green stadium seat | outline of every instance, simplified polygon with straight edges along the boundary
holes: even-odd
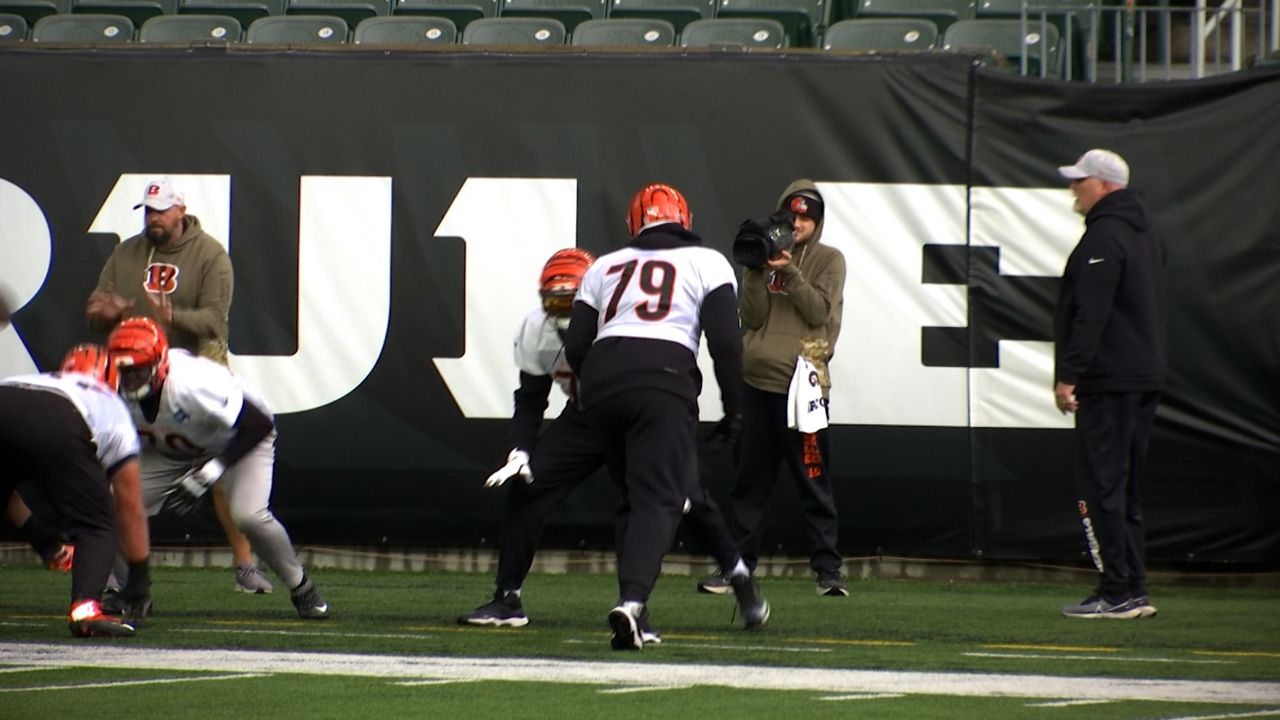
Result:
[[[177,0],[72,0],[72,12],[87,14],[116,14],[128,17],[136,28],[140,28],[149,18],[177,13]]]
[[[960,20],[969,20],[976,17],[976,0],[858,0],[856,17],[915,17],[928,19],[934,22],[942,34],[953,23]]]
[[[359,23],[354,32],[354,42],[358,44],[373,45],[450,45],[456,43],[458,38],[458,29],[451,20],[441,17],[415,16],[372,17]]]
[[[818,39],[828,23],[828,0],[720,0],[715,17],[720,18],[749,17],[760,17],[774,19],[782,23],[787,34],[790,46],[803,47],[817,47]]]
[[[349,33],[349,27],[341,17],[317,15],[285,15],[261,18],[252,22],[247,30],[246,39],[249,44],[301,45],[330,45],[346,43]]]
[[[499,12],[499,17],[536,17],[557,19],[563,24],[568,32],[572,32],[578,24],[587,20],[606,18],[609,7],[608,0],[503,0]]]
[[[1069,49],[1073,77],[1085,77],[1088,56],[1097,54],[1094,47],[1093,28],[1095,23],[1101,23],[1101,16],[1095,13],[1101,8],[1100,0],[1026,0],[1028,22],[1036,26],[1043,20],[1057,28],[1060,37],[1070,42],[1064,42],[1062,50],[1064,60]],[[1022,18],[1023,0],[978,0],[977,18]]]
[[[681,33],[680,41],[681,47],[692,48],[780,49],[787,46],[788,39],[781,23],[776,20],[765,18],[714,18],[707,20],[699,20],[689,23]]]
[[[937,43],[938,30],[931,20],[920,18],[856,18],[837,22],[828,27],[822,41],[822,47],[827,50],[890,51],[928,50]]]
[[[565,44],[568,35],[564,25],[558,20],[551,18],[523,17],[499,17],[479,19],[469,23],[463,32],[462,43],[469,45],[512,45],[535,46],[555,46]]]
[[[341,17],[352,29],[362,21],[369,18],[389,16],[391,12],[391,0],[286,0],[285,15],[320,15]]]
[[[71,0],[0,0],[0,13],[13,14],[22,17],[30,30],[39,19],[48,15],[71,13]]]
[[[146,43],[230,43],[239,42],[243,36],[243,29],[236,19],[228,16],[186,14],[188,15],[165,15],[152,18],[146,21],[139,30],[139,41]]]
[[[260,18],[284,15],[285,0],[178,0],[178,14],[208,14],[223,15],[235,18],[246,32],[251,23]]]
[[[126,16],[113,14],[61,14],[42,17],[31,29],[31,38],[33,42],[88,44],[115,44],[131,42],[134,38],[135,30],[133,23]]]
[[[692,21],[714,18],[717,7],[717,0],[612,0],[608,17],[613,18],[626,18],[635,17],[661,19],[670,22],[677,32],[682,32],[684,27]]]
[[[451,20],[457,28],[459,33],[464,32],[467,25],[477,19],[498,17],[501,0],[393,0],[392,15],[404,15],[442,17]]]
[[[1056,27],[1049,25],[1043,29],[1037,25],[1030,24],[1024,29],[1022,21],[1010,19],[977,19],[955,22],[943,34],[942,49],[960,51],[971,48],[993,48],[1008,61],[1008,70],[1017,72],[1021,70],[1022,57],[1026,56],[1029,75],[1039,76],[1044,68],[1043,74],[1052,78],[1062,78],[1059,37]]]
[[[571,44],[579,46],[658,47],[674,47],[677,33],[673,25],[665,20],[654,18],[607,18],[583,22],[576,27],[572,33]]]
[[[28,38],[29,26],[25,18],[20,15],[9,13],[0,13],[0,43],[6,43],[23,42]]]

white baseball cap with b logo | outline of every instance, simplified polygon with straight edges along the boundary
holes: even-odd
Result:
[[[174,206],[185,206],[184,195],[174,187],[172,181],[167,176],[159,179],[151,181],[146,187],[143,200],[134,206],[134,210],[145,207],[158,211],[165,211]]]

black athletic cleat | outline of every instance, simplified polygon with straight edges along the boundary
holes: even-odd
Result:
[[[472,611],[457,618],[457,624],[490,627],[522,627],[528,624],[529,620],[522,608],[521,597],[514,592],[497,590],[492,601],[479,607]]]
[[[838,570],[819,570],[816,585],[817,594],[821,596],[842,597],[848,596],[848,590],[844,578]]]
[[[329,618],[329,607],[321,597],[311,580],[304,575],[303,582],[296,588],[291,591],[290,596],[300,618],[308,620],[325,620]]]
[[[86,599],[77,602],[72,605],[68,618],[70,633],[76,637],[107,637],[111,638],[120,637],[131,637],[135,635],[135,628],[117,617],[103,614],[99,601]]]
[[[644,644],[640,629],[640,618],[644,611],[644,605],[638,602],[627,601],[620,603],[609,612],[608,621],[613,631],[611,642],[612,648],[616,650],[641,650]]]
[[[745,575],[740,575],[729,578],[735,594],[745,629],[754,630],[763,627],[768,621],[771,610],[769,603],[762,595],[756,582],[753,577]]]
[[[649,622],[649,616],[646,607],[637,619],[637,625],[643,645],[656,645],[661,644],[662,640],[660,634],[653,628]]]
[[[1070,605],[1062,607],[1062,614],[1066,617],[1072,617],[1088,619],[1120,619],[1125,620],[1139,618],[1142,612],[1131,600],[1126,600],[1120,603],[1112,603],[1097,595],[1093,595],[1076,605]]]

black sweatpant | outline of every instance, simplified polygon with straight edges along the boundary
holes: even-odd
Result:
[[[696,468],[696,406],[690,401],[671,393],[645,389],[627,391],[605,398],[586,410],[588,417],[604,452],[606,463],[624,498],[617,520],[619,597],[623,601],[646,602],[658,579],[663,558],[671,547]]]
[[[1146,462],[1146,455],[1160,394],[1156,392],[1139,393],[1079,394],[1079,407],[1076,414],[1077,459],[1075,476],[1079,510],[1089,551],[1099,572],[1098,594],[1108,602],[1117,603],[1146,593],[1145,541],[1139,489]]]
[[[84,599],[99,599],[109,575],[116,547],[115,505],[106,474],[97,457],[91,434],[83,418],[69,400],[55,392],[14,386],[0,386],[0,502],[6,503],[20,480],[30,480],[41,487],[63,519],[64,528],[76,551],[72,572],[72,603]]]
[[[816,572],[840,570],[842,559],[837,548],[838,528],[837,512],[829,470],[828,432],[803,433],[787,428],[787,395],[768,392],[746,385],[744,389],[743,423],[737,446],[737,480],[731,496],[731,527],[744,561],[753,571],[758,561],[771,498],[779,476],[780,466],[785,465],[796,486],[803,520],[810,547],[810,565]]]

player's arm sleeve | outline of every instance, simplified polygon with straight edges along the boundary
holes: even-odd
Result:
[[[707,339],[708,350],[713,360],[714,371],[721,394],[725,416],[741,414],[742,402],[742,343],[737,314],[737,300],[732,284],[726,284],[717,288],[706,296],[700,310],[700,322]]]
[[[532,451],[543,416],[549,404],[548,400],[553,381],[550,375],[533,375],[522,371],[518,374],[520,383],[514,394],[514,411],[510,429],[513,447],[528,452]]]
[[[833,309],[840,306],[839,300],[842,296],[846,272],[845,262],[842,254],[836,252],[825,265],[816,269],[812,278],[807,278],[794,263],[782,269],[783,282],[788,294],[801,316],[810,326],[817,327],[827,326]]]
[[[233,291],[233,271],[229,256],[224,252],[219,252],[204,266],[196,306],[189,308],[173,308],[173,326],[193,334],[203,340],[226,340],[228,336],[228,320]]]
[[[570,324],[565,336],[565,348],[566,358],[575,375],[581,377],[582,364],[597,334],[598,320],[598,311],[583,301],[574,301]]]
[[[113,252],[108,258],[101,269],[95,291],[109,291],[114,292],[116,285],[115,278],[117,253]],[[113,323],[108,322],[101,315],[88,313],[86,307],[86,318],[89,329],[94,331],[103,332],[109,331],[113,327]]]
[[[227,446],[217,457],[228,469],[246,455],[264,439],[268,437],[275,427],[273,418],[264,410],[246,398],[242,405],[240,413],[234,424],[235,434]]]
[[[768,316],[769,302],[767,287],[767,281],[764,271],[758,268],[745,270],[742,277],[740,295],[738,299],[738,310],[740,314],[742,324],[747,328],[755,330],[763,326]]]

